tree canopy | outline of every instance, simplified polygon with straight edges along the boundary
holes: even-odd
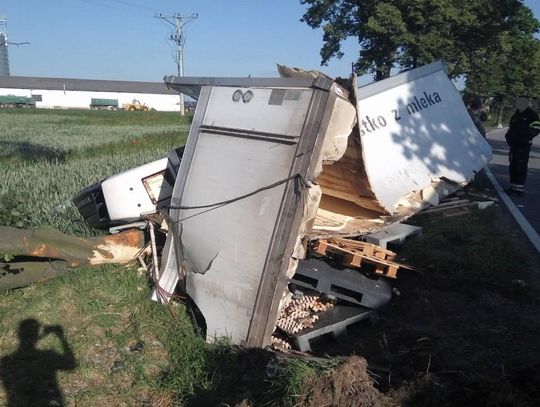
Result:
[[[451,76],[474,76],[487,69],[485,63],[500,53],[503,46],[510,54],[519,51],[529,56],[529,46],[536,46],[517,41],[519,36],[526,38],[528,42],[535,43],[534,32],[538,31],[538,22],[521,0],[299,0],[308,7],[302,19],[312,28],[323,28],[322,64],[326,64],[331,58],[342,58],[341,44],[348,37],[357,37],[360,47],[359,57],[353,65],[358,74],[373,73],[377,81],[389,76],[392,68],[396,67],[402,69],[413,68],[442,58],[447,62]],[[525,24],[525,28],[519,28],[518,24]],[[499,80],[485,78],[494,82]]]
[[[494,97],[496,102],[503,106],[505,102],[511,100],[520,95],[525,95],[537,98],[540,94],[540,41],[533,36],[540,28],[540,23],[534,17],[528,8],[521,8],[508,22],[508,29],[499,35],[496,50],[488,50],[478,58],[475,68],[467,77],[467,91],[476,95]]]

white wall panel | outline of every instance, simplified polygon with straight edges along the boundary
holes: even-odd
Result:
[[[118,99],[119,106],[125,103],[129,103],[135,99],[159,111],[179,111],[179,95],[150,94],[109,92],[73,91],[29,89],[0,88],[0,95],[12,95],[23,96],[42,95],[42,101],[36,102],[36,107],[41,108],[72,108],[89,109],[92,98],[114,99]]]
[[[473,177],[475,173],[491,160],[491,148],[477,130],[454,85],[448,78],[442,68],[437,70],[438,65],[434,64],[417,69],[420,73],[433,66],[433,71],[425,76],[415,77],[415,71],[410,71],[386,80],[391,85],[400,78],[404,83],[397,86],[390,86],[377,94],[371,90],[384,85],[384,81],[358,89],[358,116],[366,171],[372,188],[378,200],[390,213],[395,210],[401,198],[411,192],[418,192],[430,185],[432,181],[443,178],[459,184],[465,183]]]

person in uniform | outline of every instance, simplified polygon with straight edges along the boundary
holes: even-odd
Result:
[[[509,162],[510,188],[505,191],[512,195],[518,196],[523,194],[525,190],[525,183],[527,176],[529,156],[532,140],[540,131],[540,120],[539,116],[532,108],[532,103],[529,98],[522,96],[517,99],[515,104],[516,110],[510,120],[509,128],[505,136],[507,143],[510,147],[509,158]]]

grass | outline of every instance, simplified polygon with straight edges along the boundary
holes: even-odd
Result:
[[[18,330],[23,321],[38,320],[42,333],[45,326],[59,326],[72,350],[76,365],[67,370],[56,370],[57,364],[48,359],[37,363],[44,365],[40,372],[56,374],[67,405],[213,405],[225,399],[232,404],[246,399],[267,405],[292,405],[305,377],[314,375],[316,369],[299,361],[283,365],[274,379],[267,378],[265,371],[271,354],[263,350],[244,351],[224,341],[208,344],[196,335],[184,306],[176,303],[169,309],[150,301],[150,285],[145,276],[132,267],[109,266],[94,268],[79,268],[48,282],[0,294],[0,348],[3,356],[16,354],[20,341]],[[5,147],[0,154],[0,225],[20,227],[52,226],[66,232],[84,236],[92,234],[68,200],[79,190],[106,177],[165,155],[185,142],[190,119],[180,119],[177,114],[101,111],[0,110],[0,121],[4,129],[0,141]],[[66,359],[59,334],[48,334],[38,341],[36,348],[57,360]],[[22,366],[2,371],[19,382],[25,384],[36,374],[26,363]],[[25,389],[17,393],[18,403],[25,404],[24,395],[39,391]],[[6,401],[6,392],[0,392],[0,404]],[[131,351],[135,345],[143,346],[141,350]]]
[[[341,358],[333,358],[309,360],[293,359],[284,364],[273,379],[269,388],[269,393],[270,399],[274,397],[279,398],[281,395],[281,404],[286,407],[293,407],[299,404],[299,400],[303,397],[306,389],[306,384],[316,379],[324,374],[328,374],[343,361]]]
[[[512,282],[526,277],[526,271],[529,265],[527,259],[522,251],[516,249],[515,244],[509,235],[494,221],[498,216],[494,207],[475,211],[471,215],[446,218],[419,218],[413,222],[424,229],[423,237],[410,242],[400,254],[406,261],[418,267],[446,275],[446,284],[456,284],[461,287],[464,282],[468,284],[480,283],[511,293],[520,291],[520,286]],[[463,289],[468,290],[466,285]]]
[[[37,319],[42,327],[52,325],[61,326],[72,349],[76,364],[74,370],[56,371],[60,388],[68,405],[86,406],[115,404],[120,405],[216,405],[223,402],[233,405],[244,400],[267,406],[275,405],[294,406],[305,382],[338,363],[340,359],[330,359],[328,363],[295,360],[282,362],[273,377],[267,376],[267,366],[273,355],[263,350],[243,350],[224,341],[208,344],[195,334],[192,324],[184,306],[177,304],[167,308],[149,300],[150,289],[145,275],[128,266],[106,266],[95,268],[80,268],[54,280],[0,295],[0,315],[17,317],[0,318],[0,347],[3,356],[15,353],[20,342],[17,331],[21,322],[28,319]],[[63,353],[60,341],[53,335],[48,335],[37,343],[37,349]],[[30,373],[24,367],[7,373],[21,379]],[[129,351],[138,343],[144,344],[140,351]],[[54,371],[54,365],[45,363],[42,369]],[[0,389],[0,404],[4,404],[6,395]]]
[[[268,351],[243,349],[222,341],[209,344],[196,335],[185,306],[177,303],[167,308],[150,301],[150,286],[146,275],[140,273],[132,265],[76,269],[53,280],[22,289],[0,293],[0,348],[2,357],[16,353],[20,343],[18,332],[21,322],[34,319],[44,326],[60,326],[77,365],[57,371],[53,362],[66,356],[59,333],[46,335],[38,341],[36,349],[56,352],[54,358],[41,363],[40,373],[51,371],[55,373],[66,404],[82,406],[109,405],[195,406],[218,405],[294,406],[305,397],[306,384],[331,371],[343,360],[339,358],[310,361],[299,359],[276,360]],[[0,139],[7,147],[0,155],[0,224],[21,227],[49,225],[70,233],[84,235],[91,234],[68,201],[74,194],[89,184],[118,172],[162,156],[185,141],[189,123],[173,114],[94,111],[13,110],[0,111],[0,120],[5,130]],[[527,262],[493,220],[498,216],[489,209],[463,217],[439,219],[427,218],[416,220],[424,229],[424,239],[410,241],[402,255],[408,263],[444,274],[444,285],[455,285],[457,290],[473,289],[475,282],[494,286],[512,295],[521,288],[512,281],[521,278]],[[27,363],[16,369],[0,370],[25,385],[34,372]],[[37,391],[28,385],[17,397]],[[3,388],[0,392],[0,404],[6,404],[6,395]]]
[[[0,342],[3,355],[15,352],[19,342],[17,330],[21,321],[31,318],[36,319],[43,325],[58,325],[62,327],[75,355],[77,367],[71,371],[59,372],[59,381],[67,402],[72,405],[106,405],[113,401],[120,405],[132,405],[134,400],[149,401],[158,394],[170,394],[169,400],[173,402],[173,391],[160,386],[162,372],[167,369],[170,363],[168,351],[183,331],[184,341],[201,342],[192,332],[192,327],[183,308],[179,307],[173,311],[174,316],[165,308],[148,300],[150,291],[145,277],[132,268],[110,266],[97,268],[82,268],[46,283],[4,294],[0,298],[0,314],[18,316],[0,320]],[[62,354],[60,342],[54,335],[49,335],[37,344],[40,349],[51,349]],[[128,349],[141,340],[144,346],[140,352],[132,352]],[[22,376],[27,372],[23,369],[9,373]],[[54,368],[45,364],[44,369]],[[124,366],[115,370],[114,365]]]

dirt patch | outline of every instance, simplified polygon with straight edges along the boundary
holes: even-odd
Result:
[[[367,369],[367,363],[365,359],[357,356],[351,356],[337,367],[327,372],[320,377],[315,378],[308,383],[306,387],[305,393],[299,401],[298,405],[308,407],[340,406],[345,407],[352,407],[367,406],[380,407],[389,405],[388,401],[374,386],[373,381],[369,375]]]

